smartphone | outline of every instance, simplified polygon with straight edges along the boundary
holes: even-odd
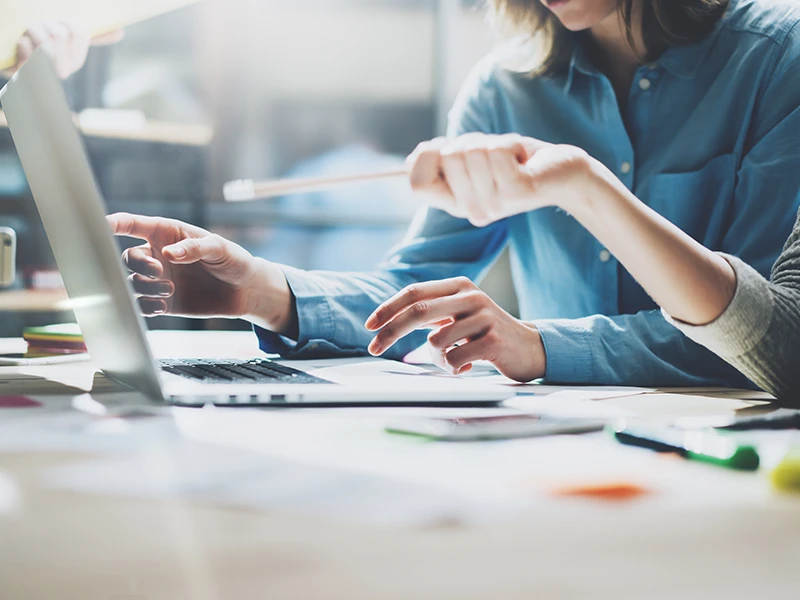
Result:
[[[16,276],[15,272],[16,254],[16,235],[13,229],[6,227],[0,227],[0,287],[10,287],[15,281]]]
[[[559,418],[524,413],[512,415],[467,417],[415,418],[407,419],[391,423],[386,428],[388,432],[417,435],[439,440],[458,441],[492,440],[601,431],[605,425],[604,421],[595,419]]]

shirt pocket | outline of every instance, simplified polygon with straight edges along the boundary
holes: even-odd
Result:
[[[719,248],[730,222],[735,188],[738,163],[738,156],[732,153],[715,157],[697,171],[676,173],[661,173],[652,177],[649,186],[649,206],[658,212],[696,240],[713,249]]]

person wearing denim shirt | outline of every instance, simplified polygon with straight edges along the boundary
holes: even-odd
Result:
[[[799,11],[795,6],[749,0],[701,2],[720,11],[706,34],[691,43],[675,43],[636,65],[628,86],[623,88],[599,66],[597,41],[587,30],[570,32],[575,43],[566,63],[546,74],[534,75],[507,67],[508,53],[496,53],[478,65],[465,85],[450,115],[449,139],[469,134],[515,134],[534,140],[581,149],[628,191],[708,248],[736,256],[766,276],[790,232],[800,200],[800,81],[797,68]],[[668,386],[751,385],[737,370],[672,327],[653,301],[602,244],[555,203],[490,221],[455,217],[438,208],[426,208],[415,219],[404,242],[373,273],[306,272],[286,266],[279,267],[290,291],[280,291],[273,264],[271,284],[261,286],[261,301],[242,302],[249,308],[221,313],[252,319],[264,351],[294,358],[363,354],[368,345],[373,353],[398,359],[426,341],[426,329],[444,326],[439,322],[417,322],[412,333],[375,346],[373,328],[363,325],[377,307],[411,284],[463,276],[477,281],[508,246],[523,321],[508,327],[504,352],[542,356],[537,369],[504,369],[498,349],[449,367],[459,373],[474,360],[485,358],[516,379],[585,384]],[[576,19],[600,5],[586,0],[518,1],[511,4],[545,7]],[[145,312],[187,313],[172,301],[157,300],[145,281],[136,286],[145,303]],[[157,244],[155,237],[125,216],[111,221],[118,233],[135,232]],[[623,0],[622,5],[669,7],[671,3]],[[168,240],[178,248],[188,236],[177,230]],[[191,260],[202,261],[202,252],[191,239]],[[512,319],[495,311],[498,320]]]

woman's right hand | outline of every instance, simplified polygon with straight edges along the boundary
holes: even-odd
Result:
[[[584,203],[598,179],[608,178],[609,172],[580,148],[563,144],[554,144],[514,134],[498,135],[471,133],[453,139],[439,138],[420,144],[408,158],[406,164],[413,190],[422,195],[429,205],[447,212],[453,216],[469,220],[475,226],[482,227],[501,219],[547,206],[556,206],[569,210]]]
[[[123,261],[132,274],[129,278],[143,313],[149,316],[167,314],[194,317],[210,317],[215,316],[245,318],[280,333],[291,330],[294,311],[292,295],[282,271],[277,265],[253,256],[242,247],[220,236],[177,220],[119,213],[106,217],[113,233],[145,240],[145,244],[128,249],[123,254]]]

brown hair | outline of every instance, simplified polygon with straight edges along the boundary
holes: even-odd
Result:
[[[730,0],[643,0],[642,24],[645,49],[636,48],[633,31],[633,0],[619,0],[618,12],[630,43],[642,56],[643,60],[647,60],[654,50],[697,42],[709,34],[727,9]],[[577,34],[565,28],[553,13],[538,0],[488,0],[491,15],[504,27],[511,28],[514,32],[524,34],[542,44],[543,57],[533,70],[533,74],[546,75],[562,71],[568,66]]]

